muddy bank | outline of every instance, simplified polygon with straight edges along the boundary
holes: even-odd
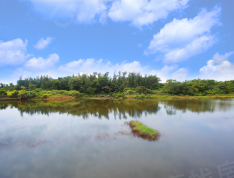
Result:
[[[0,99],[0,101],[18,101],[20,99],[16,98],[8,98],[4,99]]]

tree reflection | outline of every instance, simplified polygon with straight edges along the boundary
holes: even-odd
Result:
[[[160,104],[163,104],[166,111],[168,115],[175,115],[177,110],[179,110],[183,112],[190,111],[198,113],[203,112],[213,112],[218,110],[223,111],[225,111],[231,108],[232,103],[231,100],[226,99],[224,100],[209,100],[207,99],[203,100],[196,99],[192,100],[168,100],[160,101]]]
[[[7,107],[9,106],[9,104],[5,103],[0,103],[0,110],[4,110],[8,108]]]
[[[50,101],[30,101],[14,102],[12,105],[13,107],[18,108],[22,116],[25,113],[32,115],[37,114],[49,115],[51,113],[59,113],[63,114],[65,113],[70,114],[76,116],[81,116],[85,119],[88,119],[90,115],[94,116],[100,119],[103,118],[109,119],[109,113],[114,113],[115,119],[127,119],[127,115],[134,118],[140,118],[144,113],[145,115],[150,114],[156,113],[161,109],[158,105],[158,101],[148,100],[95,100],[83,99],[81,100],[72,100]]]

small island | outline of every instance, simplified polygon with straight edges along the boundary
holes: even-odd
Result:
[[[138,136],[144,139],[151,140],[157,140],[159,136],[159,132],[155,130],[152,128],[146,126],[142,123],[138,121],[133,121],[129,122],[129,125],[132,129],[133,134]]]

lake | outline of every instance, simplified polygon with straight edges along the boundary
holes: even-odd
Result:
[[[84,99],[80,100],[0,102],[0,178],[99,178],[181,178],[229,178],[234,177],[234,99],[200,100],[95,100]],[[132,120],[137,120],[159,131],[161,136],[155,141],[148,141],[133,135],[130,128],[126,123]]]

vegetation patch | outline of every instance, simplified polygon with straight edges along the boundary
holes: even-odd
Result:
[[[150,140],[154,140],[158,139],[159,135],[159,132],[155,130],[152,128],[146,126],[142,123],[138,121],[132,121],[128,123],[130,124],[129,125],[132,129],[133,134],[138,136],[144,139]]]
[[[47,100],[52,99],[65,99],[69,98],[73,99],[82,97],[95,99],[99,98],[108,99],[181,99],[205,99],[234,98],[234,80],[226,81],[204,80],[199,79],[189,80],[182,82],[174,80],[167,80],[166,83],[160,83],[160,79],[155,75],[143,76],[139,73],[131,73],[121,72],[117,75],[115,74],[111,77],[108,72],[104,74],[93,72],[95,73],[89,75],[85,74],[75,76],[71,76],[55,79],[48,76],[44,76],[33,78],[27,78],[23,79],[20,77],[15,86],[13,83],[7,84],[0,83],[0,100],[3,99],[13,98],[22,100],[31,99],[43,99]]]

